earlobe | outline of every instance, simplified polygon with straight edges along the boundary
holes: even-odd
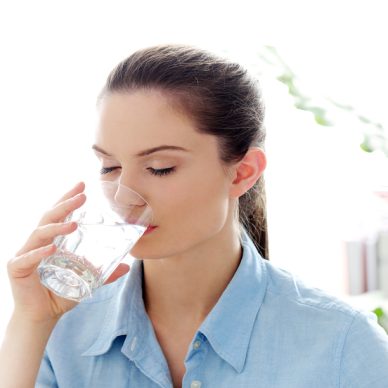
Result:
[[[245,155],[243,159],[236,165],[235,176],[230,189],[230,196],[237,198],[241,196],[247,192],[257,181],[263,173],[265,169],[266,165],[266,157],[264,152],[261,148],[257,147],[251,147]]]

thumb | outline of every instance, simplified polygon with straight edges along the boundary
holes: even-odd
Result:
[[[128,273],[130,268],[128,264],[122,263],[120,263],[113,273],[110,276],[106,281],[104,284],[108,284],[113,282],[117,280],[119,278],[127,273]]]

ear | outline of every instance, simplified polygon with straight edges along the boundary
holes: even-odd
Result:
[[[248,191],[257,181],[262,174],[265,169],[266,165],[266,157],[264,152],[261,148],[257,147],[251,147],[240,162],[237,163],[234,169],[234,174],[232,183],[230,189],[230,196],[234,198],[238,198]]]

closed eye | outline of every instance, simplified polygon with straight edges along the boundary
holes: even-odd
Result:
[[[170,167],[172,168],[159,169],[147,168],[147,170],[149,170],[151,174],[158,176],[164,176],[174,172],[175,171],[175,167]]]
[[[102,167],[100,171],[100,174],[106,174],[111,172],[120,167]]]

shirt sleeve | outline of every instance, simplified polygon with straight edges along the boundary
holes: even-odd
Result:
[[[372,313],[358,313],[355,317],[350,327],[344,342],[343,350],[341,359],[340,376],[340,382],[339,386],[342,388],[365,388],[369,387],[378,388],[388,388],[388,336],[382,327],[378,325],[376,316]]]
[[[58,386],[54,372],[50,361],[46,351],[45,350],[40,367],[35,385],[35,388],[58,388]]]

